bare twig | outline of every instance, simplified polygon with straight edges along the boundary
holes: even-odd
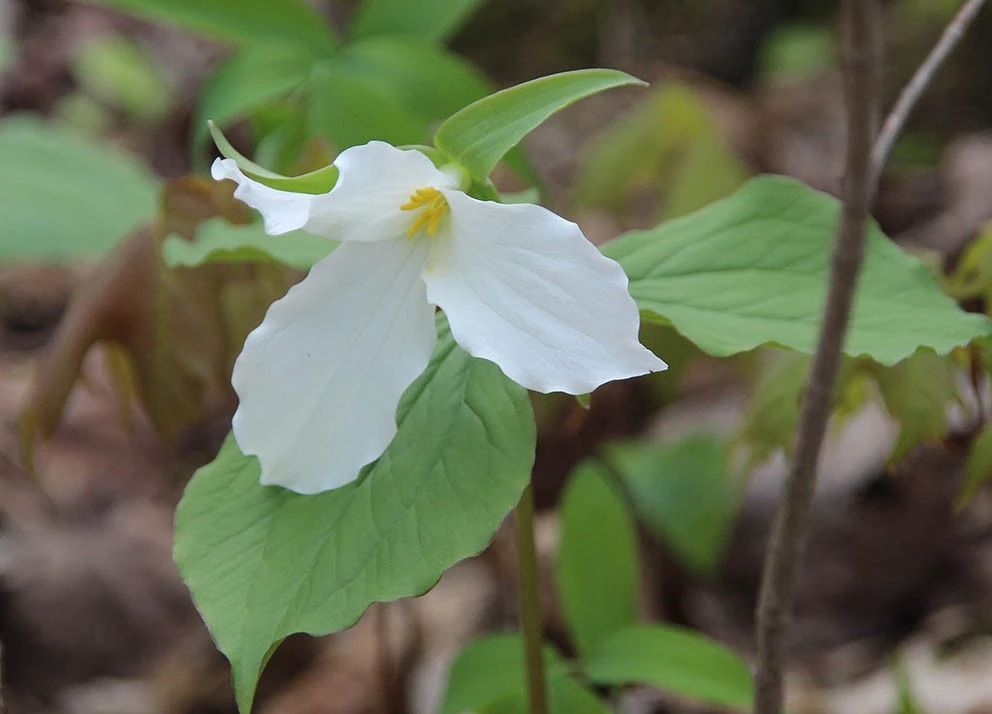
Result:
[[[960,41],[969,26],[976,17],[986,0],[966,0],[947,27],[930,53],[904,88],[884,122],[873,147],[872,158],[873,182],[877,181],[883,167],[887,160],[913,109],[922,95],[933,79],[938,69]]]
[[[833,253],[828,294],[816,352],[813,357],[804,396],[796,440],[795,455],[770,538],[758,608],[758,667],[756,675],[755,714],[781,714],[783,696],[782,689],[784,651],[798,574],[809,527],[809,508],[815,485],[817,463],[830,412],[843,343],[863,255],[868,209],[873,194],[871,149],[877,118],[878,74],[880,39],[879,7],[877,0],[844,0],[842,13],[844,42],[843,61],[848,136],[841,221]]]
[[[841,223],[834,249],[827,300],[817,348],[810,369],[796,438],[795,455],[770,537],[757,614],[758,664],[756,679],[755,714],[780,714],[783,700],[783,660],[796,586],[809,528],[809,511],[816,480],[816,468],[831,409],[833,392],[863,253],[868,211],[881,171],[915,104],[984,4],[984,0],[966,0],[935,46],[899,97],[872,147],[872,137],[875,126],[880,25],[878,0],[845,0],[843,8],[844,26],[844,79],[847,110],[848,137]]]

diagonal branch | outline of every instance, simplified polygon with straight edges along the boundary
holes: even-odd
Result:
[[[963,37],[964,33],[983,7],[985,0],[967,0],[945,29],[937,43],[902,91],[882,126],[872,151],[873,183],[877,181],[886,162],[913,109],[943,63]]]

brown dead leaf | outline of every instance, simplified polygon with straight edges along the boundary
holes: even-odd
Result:
[[[162,195],[162,215],[157,223],[144,226],[122,242],[71,300],[61,324],[37,368],[21,424],[21,452],[24,463],[30,467],[36,440],[51,436],[60,420],[69,394],[81,376],[84,356],[97,345],[110,347],[110,371],[126,422],[131,400],[139,401],[166,444],[173,446],[184,429],[233,402],[229,382],[230,369],[246,333],[259,322],[267,305],[287,288],[292,273],[278,266],[209,264],[195,269],[169,269],[161,262],[160,242],[172,232],[192,241],[199,223],[218,215],[234,223],[245,223],[249,217],[246,207],[233,199],[230,186],[196,177],[187,177],[168,183]]]

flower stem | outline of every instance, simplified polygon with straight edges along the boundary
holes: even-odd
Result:
[[[548,714],[545,673],[542,651],[543,641],[537,560],[534,536],[534,502],[532,486],[528,484],[517,507],[516,516],[516,536],[521,624],[524,641],[529,707],[529,714]]]

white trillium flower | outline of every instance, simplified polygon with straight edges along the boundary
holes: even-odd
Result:
[[[346,485],[383,453],[397,431],[395,412],[402,393],[426,369],[436,343],[435,308],[443,309],[455,341],[472,356],[494,361],[510,379],[533,391],[585,394],[606,382],[666,369],[666,365],[638,342],[639,315],[622,268],[589,243],[577,225],[540,206],[479,201],[460,190],[458,176],[439,169],[422,153],[375,142],[344,150],[334,162],[340,176],[332,191],[318,196],[275,190],[245,176],[230,158],[213,164],[213,178],[237,181],[236,197],[261,212],[267,233],[275,235],[299,229],[343,243],[312,268],[308,276],[270,307],[262,323],[248,337],[234,367],[232,382],[240,401],[232,426],[242,452],[259,457],[263,484],[277,484],[306,495]]]

